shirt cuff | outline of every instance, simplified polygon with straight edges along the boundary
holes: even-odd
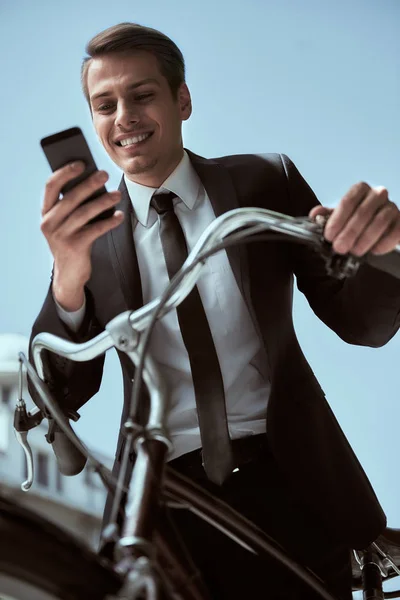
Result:
[[[83,322],[86,310],[86,296],[84,299],[83,305],[77,310],[71,312],[67,311],[60,306],[53,296],[54,301],[56,306],[57,313],[59,317],[63,322],[66,325],[76,334]]]

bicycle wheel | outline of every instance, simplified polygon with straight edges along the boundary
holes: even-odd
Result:
[[[38,586],[22,581],[18,578],[0,572],[0,600],[24,600],[29,598],[31,600],[58,600],[59,597],[45,591],[42,586]]]
[[[94,553],[69,534],[24,507],[18,506],[0,497],[0,600],[102,600],[109,594],[115,593],[121,586],[121,581],[111,568]]]

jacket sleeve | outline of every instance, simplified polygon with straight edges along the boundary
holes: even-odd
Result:
[[[299,290],[303,292],[315,314],[344,340],[352,344],[379,347],[388,342],[397,331],[400,325],[400,280],[365,264],[360,266],[355,276],[340,280],[327,275],[324,262],[313,249],[299,244],[291,246],[293,267]],[[303,216],[308,214],[312,207],[319,203],[317,198],[297,169],[287,156],[281,155],[282,164],[286,177],[287,189],[291,213],[295,216]]]
[[[76,411],[96,393],[100,387],[104,361],[104,355],[88,362],[74,362],[44,350],[42,356],[44,372],[44,378],[51,392],[61,408],[66,412],[71,411]],[[86,311],[84,319],[78,332],[75,333],[68,328],[59,317],[50,287],[41,310],[33,326],[29,345],[30,359],[32,365],[32,342],[36,335],[43,332],[47,332],[76,343],[82,343],[94,337],[102,331],[95,317],[94,310],[94,304],[90,293],[86,288]],[[34,400],[37,396],[32,383],[28,382],[30,394]]]

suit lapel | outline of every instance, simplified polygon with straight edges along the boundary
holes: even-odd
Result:
[[[137,257],[133,237],[133,231],[136,221],[128,191],[122,177],[119,189],[122,195],[121,200],[117,208],[125,213],[124,222],[117,228],[109,233],[109,250],[114,271],[121,288],[127,308],[134,310],[143,306],[143,299]],[[216,216],[216,218],[228,211],[239,207],[236,191],[229,173],[225,167],[215,161],[203,158],[187,150],[190,159],[206,190]],[[248,304],[250,304],[250,291],[246,250],[244,245],[230,247],[226,250],[229,261],[237,283]]]
[[[133,236],[133,230],[135,223],[135,219],[131,202],[125,183],[124,179],[122,178],[119,188],[122,194],[121,201],[117,207],[124,212],[125,216],[123,223],[118,227],[111,231],[109,238],[109,251],[115,274],[122,290],[127,309],[135,310],[143,305],[143,301],[139,269]]]
[[[211,202],[216,218],[228,211],[239,207],[236,191],[229,173],[225,167],[213,160],[205,159],[186,150],[190,158],[194,168],[199,176]],[[250,300],[250,295],[248,269],[245,247],[244,245],[237,245],[229,247],[226,251],[228,258],[238,286],[248,303]]]

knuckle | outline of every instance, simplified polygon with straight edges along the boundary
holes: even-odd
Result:
[[[71,171],[68,167],[63,167],[53,173],[47,180],[45,186],[45,194],[51,193],[52,194],[56,192],[59,194],[64,183],[65,183],[74,176]]]
[[[355,184],[355,187],[356,191],[362,192],[366,192],[370,190],[372,188],[364,181],[362,181]]]
[[[358,236],[359,234],[359,229],[356,224],[354,224],[350,223],[346,229],[345,235],[347,239],[355,240]]]
[[[45,194],[50,192],[54,189],[55,185],[55,179],[53,174],[52,176],[48,178],[45,184]]]
[[[374,209],[370,204],[371,203],[364,202],[359,205],[359,206],[357,210],[357,219],[362,220],[366,220],[370,218],[373,213]]]
[[[341,202],[342,206],[346,209],[349,207],[352,207],[357,199],[353,195],[349,193],[344,196]]]
[[[51,223],[51,218],[48,213],[47,213],[43,215],[40,225],[40,230],[41,228],[42,233],[46,234],[49,232]]]
[[[47,222],[46,218],[43,218],[40,224],[40,229],[43,234],[46,234],[48,231],[48,220]]]

